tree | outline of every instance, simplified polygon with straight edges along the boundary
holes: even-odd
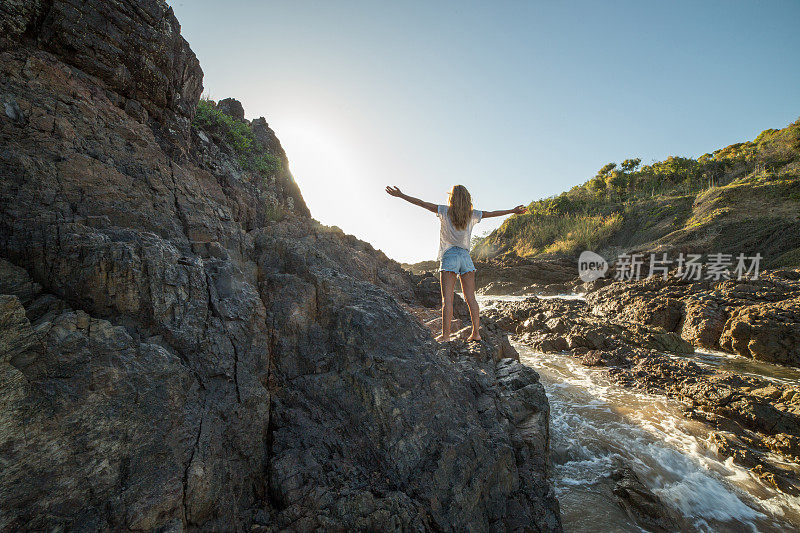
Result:
[[[637,195],[637,187],[640,181],[640,174],[637,172],[632,172],[627,175],[627,188],[630,195]]]
[[[641,162],[641,158],[634,158],[630,159],[627,159],[622,162],[620,166],[623,171],[627,173],[633,172],[640,166]]]
[[[598,177],[602,177],[604,179],[608,177],[611,172],[612,171],[616,168],[617,164],[612,162],[607,164],[600,169],[597,174]]]
[[[598,175],[598,176],[592,179],[589,183],[589,189],[598,196],[602,195],[606,189],[606,184],[605,179]]]
[[[624,172],[618,171],[612,171],[606,179],[607,188],[612,190],[616,192],[620,198],[626,187],[627,183],[627,176]]]

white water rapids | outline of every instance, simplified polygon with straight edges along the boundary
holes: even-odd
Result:
[[[721,458],[706,442],[711,429],[703,423],[683,418],[679,404],[664,397],[645,394],[618,386],[609,380],[604,369],[586,367],[568,355],[539,353],[521,344],[514,343],[522,362],[539,372],[551,406],[551,450],[554,486],[560,502],[565,532],[642,531],[620,506],[612,492],[615,483],[609,476],[618,466],[625,465],[633,469],[644,484],[666,504],[686,519],[691,530],[731,532],[750,531],[779,532],[800,530],[800,498],[787,496],[763,484],[747,470]],[[800,372],[717,353],[704,352],[691,356],[699,363],[774,379],[798,382]],[[482,297],[481,305],[491,305],[491,300],[523,299],[516,297]]]

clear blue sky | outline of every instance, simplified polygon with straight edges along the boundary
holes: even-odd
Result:
[[[199,58],[205,74],[204,89],[215,100],[232,96],[242,101],[249,119],[264,115],[282,141],[294,175],[315,218],[368,241],[399,261],[434,259],[439,239],[436,216],[384,194],[387,183],[430,201],[444,204],[449,187],[458,182],[470,188],[477,209],[502,209],[558,193],[586,180],[607,162],[640,156],[645,163],[672,155],[697,156],[735,142],[752,139],[765,128],[780,128],[800,117],[800,1],[642,1],[576,2],[313,1],[171,0],[184,35]],[[501,218],[476,225],[479,234],[498,226]]]

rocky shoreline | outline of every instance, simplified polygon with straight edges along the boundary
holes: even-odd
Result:
[[[544,299],[533,296],[520,301],[498,301],[485,313],[520,342],[542,352],[569,354],[589,366],[608,367],[608,374],[617,384],[675,398],[684,406],[685,416],[706,422],[712,429],[708,441],[723,457],[729,457],[781,492],[794,495],[800,494],[800,387],[796,380],[774,380],[702,364],[694,360],[695,347],[723,351],[763,362],[797,365],[800,328],[796,313],[800,300],[800,270],[783,269],[764,272],[758,280],[727,281],[694,283],[671,279],[650,278],[636,282],[602,280],[580,286],[587,294],[585,299]]]

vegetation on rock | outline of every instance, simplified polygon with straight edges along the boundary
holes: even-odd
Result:
[[[266,152],[261,142],[256,138],[251,125],[245,121],[238,120],[218,109],[214,101],[207,98],[201,98],[198,102],[193,124],[196,128],[216,134],[233,149],[242,168],[262,174],[270,175],[282,171],[282,164],[279,158],[272,154]]]
[[[796,233],[800,208],[800,119],[784,129],[767,129],[750,142],[737,143],[697,158],[672,156],[662,161],[642,166],[639,157],[604,165],[591,179],[557,196],[532,202],[527,214],[513,217],[474,247],[480,256],[490,256],[505,252],[514,252],[522,256],[561,255],[572,256],[585,249],[606,250],[693,248],[703,251],[768,252],[771,266],[800,264],[800,240],[788,234]],[[765,240],[776,232],[780,234],[768,250],[757,249]]]

